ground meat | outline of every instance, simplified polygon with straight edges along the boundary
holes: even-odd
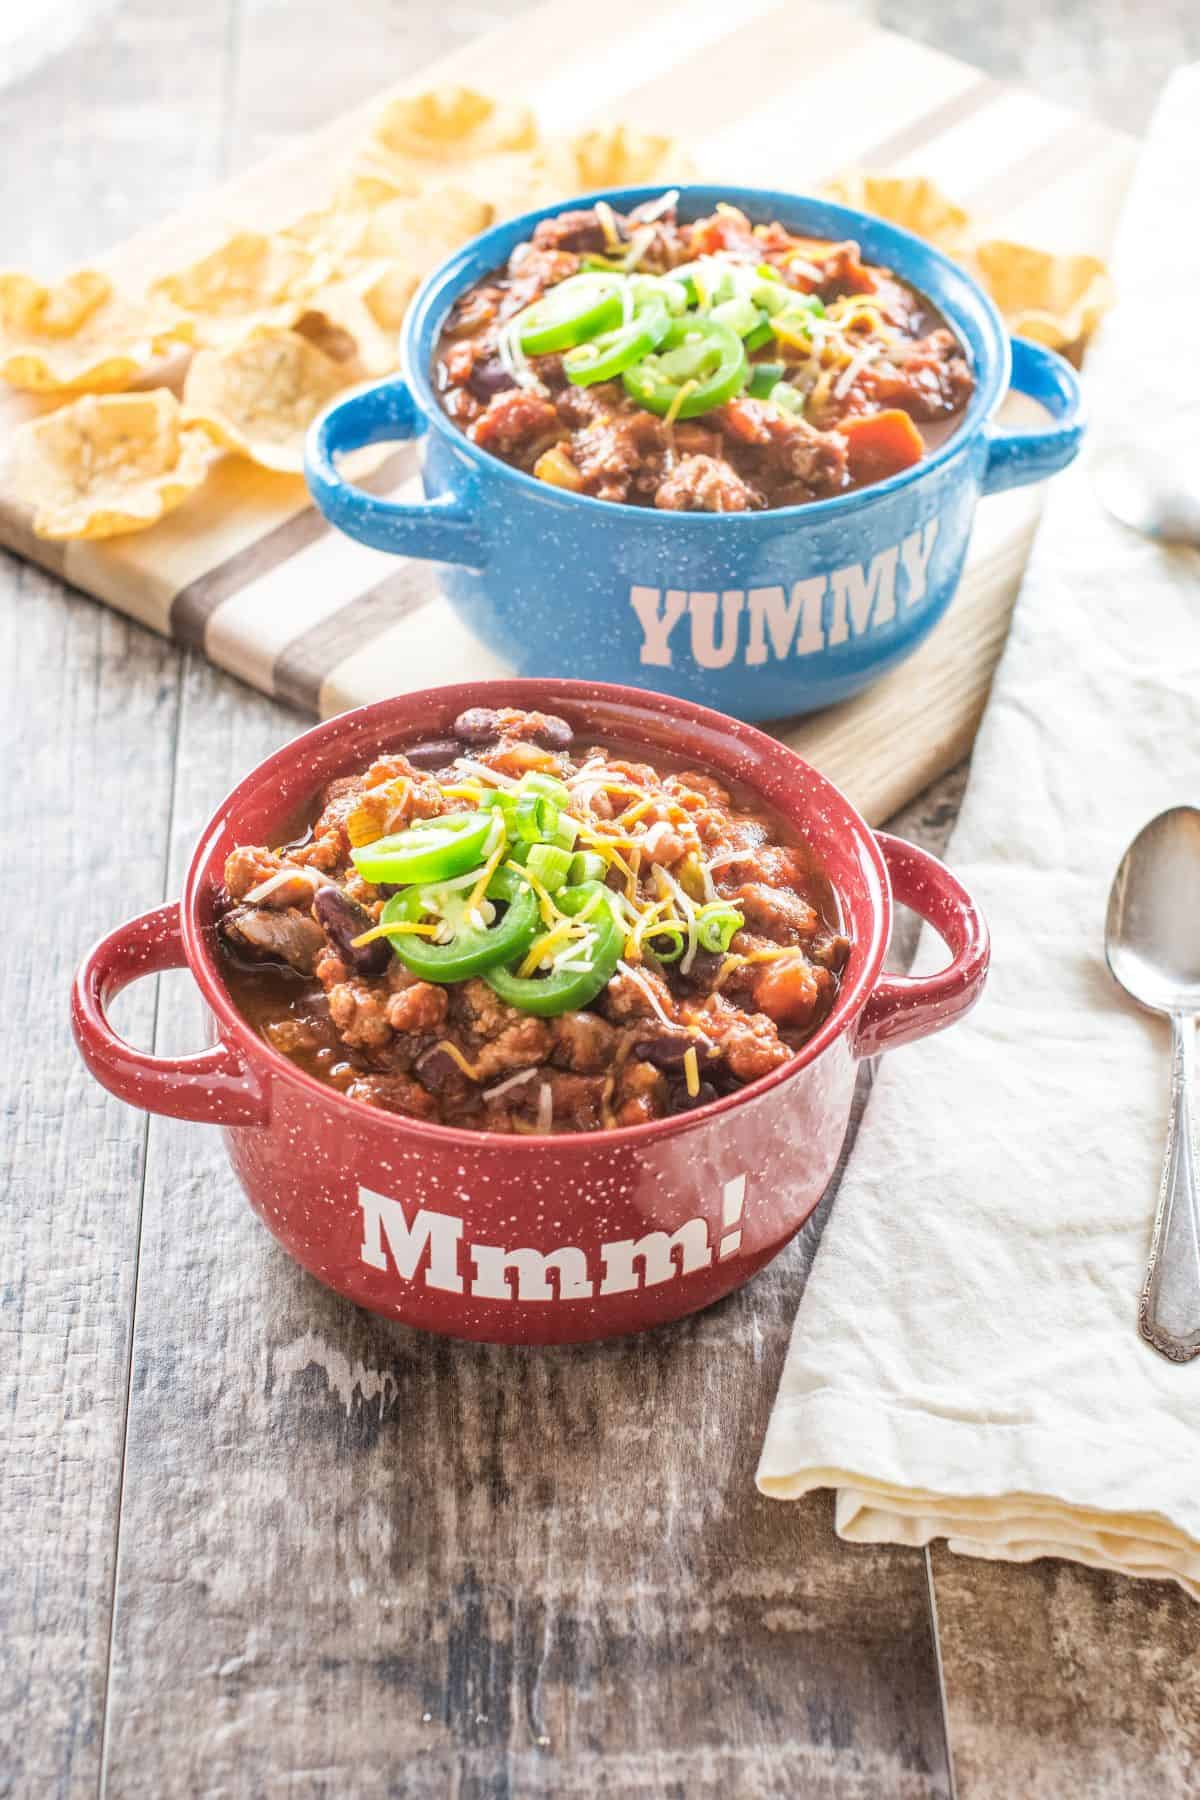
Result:
[[[589,1011],[566,1013],[553,1021],[553,1039],[552,1060],[573,1071],[581,1073],[598,1073],[608,1068],[613,1059],[617,1038],[614,1028],[596,1013]]]
[[[597,420],[611,415],[620,408],[623,402],[623,388],[619,382],[614,381],[588,386],[567,385],[557,394],[555,402],[557,415],[563,425],[572,430],[582,428]]]
[[[789,887],[773,887],[760,882],[747,882],[736,888],[729,898],[743,915],[748,925],[779,944],[798,944],[811,937],[819,922],[817,911],[810,903]]]
[[[753,1081],[783,1065],[794,1054],[788,1044],[780,1038],[775,1022],[761,1013],[745,1013],[730,1004],[721,993],[710,996],[703,1006],[688,1013],[689,1022],[696,1024],[718,1045],[729,1070],[742,1083]]]
[[[518,246],[509,261],[509,281],[497,314],[500,320],[509,319],[541,297],[545,290],[579,272],[580,260],[576,254],[561,250]]]
[[[536,250],[551,250],[601,254],[610,248],[608,235],[595,209],[565,211],[552,219],[543,219],[534,229],[532,242]],[[618,215],[612,215],[619,235],[622,235],[623,222]]]
[[[660,420],[643,410],[613,415],[601,415],[577,433],[572,442],[571,457],[582,479],[584,491],[601,499],[626,500],[632,488],[649,489],[656,485],[665,445],[664,431]]]
[[[817,291],[823,300],[831,300],[845,294],[870,294],[876,291],[875,275],[862,263],[860,247],[856,241],[849,240],[835,245],[823,255],[820,264],[822,278]]]
[[[427,1033],[439,1030],[445,1022],[448,1004],[446,988],[425,982],[416,981],[390,996],[386,1006],[386,1019],[392,1030],[398,1033]]]
[[[481,1082],[495,1080],[541,1062],[548,1056],[553,1041],[550,1023],[535,1016],[517,1013],[518,1022],[507,1027],[492,1041],[482,1046],[475,1058],[477,1077]]]
[[[654,994],[668,1021],[675,1018],[675,1005],[671,993],[664,980],[651,970],[643,968],[633,975],[619,971],[609,983],[603,994],[603,1005],[609,1017],[619,1022],[648,1017],[657,1018],[658,1014],[647,992],[647,988]]]
[[[604,1123],[604,1102],[606,1078],[547,1071],[546,1076],[551,1091],[554,1124],[576,1130],[595,1129]],[[531,1107],[536,1108],[540,1083],[535,1080],[527,1084]]]
[[[848,453],[845,440],[836,433],[821,432],[800,417],[796,418],[764,402],[745,397],[729,402],[720,412],[723,428],[738,440],[759,450],[769,470],[804,489],[810,499],[821,498],[838,492],[846,486]]]
[[[254,905],[225,914],[222,928],[226,938],[238,951],[284,963],[302,975],[313,975],[318,957],[326,946],[324,932],[310,914],[292,906],[280,911]]]
[[[349,979],[330,988],[328,995],[330,1017],[344,1043],[354,1048],[377,1051],[388,1045],[394,1033],[389,1019],[389,1004],[391,997],[386,982]]]
[[[630,1061],[622,1069],[615,1113],[616,1123],[620,1126],[636,1125],[665,1113],[669,1090],[666,1077],[649,1061]]]
[[[418,1081],[407,1075],[399,1073],[382,1074],[370,1073],[355,1079],[346,1089],[347,1097],[393,1112],[423,1119],[435,1119],[438,1112],[438,1099]]]
[[[273,888],[254,904],[269,911],[309,905],[320,882],[310,870],[299,866],[264,847],[243,846],[235,849],[226,860],[224,875],[226,889],[235,900],[241,901],[256,888],[271,880],[285,869],[293,870],[288,880]]]
[[[664,510],[697,511],[721,513],[757,510],[766,505],[762,495],[741,478],[728,462],[710,455],[693,455],[682,458],[655,490],[655,506]]]
[[[554,406],[545,396],[523,389],[515,388],[494,397],[482,416],[470,427],[469,436],[482,448],[507,458],[527,458],[532,446],[542,443],[556,430],[558,421]]]
[[[949,330],[942,327],[917,343],[905,354],[879,369],[865,371],[862,385],[874,406],[901,408],[916,420],[929,421],[950,416],[963,408],[973,392],[974,382],[957,340]]]

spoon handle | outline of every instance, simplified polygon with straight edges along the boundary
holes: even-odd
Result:
[[[1200,1354],[1200,1184],[1193,1114],[1195,1062],[1195,1036],[1193,1018],[1176,1013],[1171,1015],[1172,1039],[1171,1091],[1164,1162],[1150,1254],[1139,1306],[1139,1330],[1147,1342],[1168,1359],[1182,1363]]]

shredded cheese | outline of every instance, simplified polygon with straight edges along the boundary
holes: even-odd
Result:
[[[515,1087],[528,1081],[538,1073],[538,1069],[536,1065],[527,1069],[522,1070],[492,1086],[482,1090],[482,1098],[486,1101],[490,1102]]]
[[[350,941],[353,948],[365,946],[381,938],[388,938],[399,935],[413,935],[431,938],[435,938],[442,927],[412,922],[401,921],[388,924],[380,924]]]
[[[597,201],[594,210],[603,230],[607,249],[612,251],[620,248],[622,243],[612,209],[605,201]]]
[[[674,1030],[676,1022],[671,1020],[663,1009],[650,984],[641,973],[623,960],[619,960],[616,966],[624,974],[638,987],[648,1000],[654,1012],[663,1024]]]
[[[699,947],[695,904],[678,883],[661,864],[653,864],[652,870],[661,892],[665,890],[673,895],[680,911],[686,930],[688,942],[679,964],[680,972],[686,975],[692,967]]]
[[[523,868],[522,873],[539,899],[539,906],[544,923],[550,924],[565,917],[542,882],[530,873],[527,868]]]
[[[466,906],[467,915],[476,913],[482,901],[488,885],[499,866],[509,852],[507,838],[502,830],[500,839],[480,874]]]
[[[532,944],[518,970],[519,976],[530,977],[545,958],[552,957],[557,950],[563,948],[572,938],[572,921],[565,919]]]
[[[699,386],[698,380],[690,379],[681,384],[671,402],[663,421],[665,430],[671,431],[683,405],[690,396]]]
[[[514,789],[519,786],[518,780],[468,757],[460,757],[455,760],[455,767],[473,774],[497,787]]]
[[[313,893],[318,886],[327,884],[328,878],[313,871],[297,866],[287,866],[275,872],[248,892],[243,898],[243,904],[257,904],[292,880],[302,880],[307,882]]]
[[[543,1082],[539,1090],[536,1124],[537,1130],[542,1133],[547,1133],[551,1130],[553,1122],[553,1093],[549,1082]]]
[[[693,1099],[700,1093],[700,1082],[697,1052],[694,1046],[689,1046],[683,1058],[683,1064],[688,1095]]]
[[[477,1082],[479,1078],[479,1072],[475,1065],[471,1064],[454,1043],[449,1040],[440,1040],[435,1046],[435,1050],[440,1050],[446,1053],[469,1079]]]

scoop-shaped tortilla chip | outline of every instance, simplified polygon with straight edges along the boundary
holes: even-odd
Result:
[[[234,234],[215,250],[185,268],[160,277],[149,290],[183,311],[191,320],[196,343],[206,347],[230,347],[260,330],[287,326],[307,307],[312,295],[336,274],[330,253],[283,233],[240,232]]]
[[[999,238],[980,240],[973,217],[928,179],[845,171],[822,185],[822,195],[899,225],[946,252],[971,270],[995,301],[1010,330],[1055,348],[1085,343],[1115,299],[1115,291],[1105,263],[1089,255],[1057,254]]]
[[[12,482],[17,499],[31,510],[34,532],[45,538],[62,540],[104,538],[145,529],[186,500],[203,482],[216,452],[206,434],[184,423],[178,401],[170,390],[162,388],[140,393],[100,396],[88,394],[16,429],[12,438]]]
[[[538,130],[534,114],[528,106],[504,103],[465,86],[449,86],[395,99],[387,104],[376,118],[371,136],[375,143],[392,156],[439,160],[472,158],[503,150],[528,150],[538,142]]]
[[[189,341],[192,326],[165,300],[148,300],[119,292],[107,275],[95,270],[81,270],[47,286],[21,273],[0,273],[0,375],[11,384],[33,392],[108,391],[124,388],[140,377],[173,343]]]
[[[976,244],[970,262],[993,298],[1011,331],[1054,348],[1087,341],[1115,300],[1115,290],[1105,263],[1088,254],[1060,255],[999,239],[989,239]]]
[[[971,223],[969,214],[930,180],[920,177],[893,176],[854,170],[842,172],[821,186],[822,197],[876,216],[909,231],[951,254],[962,247],[970,236]]]
[[[665,135],[639,132],[622,124],[590,130],[570,138],[563,147],[579,191],[616,186],[625,186],[684,178],[692,173],[694,165],[678,140]]]
[[[184,415],[187,423],[204,431],[216,445],[243,455],[262,467],[285,473],[302,473],[305,432],[315,417],[339,391],[357,379],[360,372],[355,363],[337,362],[299,332],[284,331],[225,350],[201,350],[194,356],[184,384]]]

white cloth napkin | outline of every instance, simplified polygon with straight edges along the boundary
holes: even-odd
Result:
[[[1053,1554],[1133,1575],[1174,1579],[1200,1599],[1200,1363],[1170,1365],[1138,1338],[1135,1320],[1157,1193],[1168,1097],[1168,1031],[1119,995],[1103,964],[1106,892],[1123,849],[1144,821],[1173,802],[1200,803],[1200,551],[1160,549],[1107,520],[1080,464],[1054,483],[982,732],[949,860],[984,908],[995,940],[986,998],[962,1026],[882,1059],[862,1130],[801,1304],[758,1472],[760,1489],[780,1498],[834,1486],[838,1532],[850,1541],[922,1544],[941,1536],[958,1552],[1015,1561]],[[1115,269],[1122,302],[1088,361],[1096,446],[1189,413],[1200,438],[1200,240],[1193,225],[1200,182],[1200,64],[1176,75],[1162,100],[1122,224]],[[916,967],[934,969],[946,953],[926,931]]]

